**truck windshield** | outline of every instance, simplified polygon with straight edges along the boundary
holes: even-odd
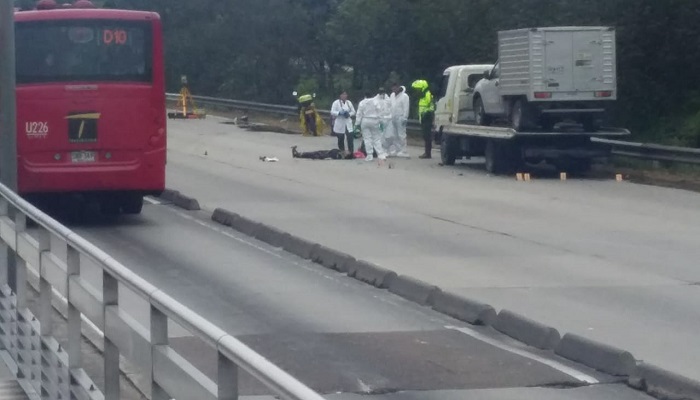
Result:
[[[106,81],[129,82],[150,82],[152,78],[151,24],[144,22],[101,20],[96,21],[74,20],[36,21],[18,23],[16,27],[16,70],[18,84],[50,82],[87,82]]]

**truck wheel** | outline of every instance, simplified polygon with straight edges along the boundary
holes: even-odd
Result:
[[[573,159],[561,160],[555,163],[555,165],[560,171],[564,171],[569,173],[573,175],[584,175],[589,172],[592,166],[592,160],[588,158],[583,159]]]
[[[446,133],[444,131],[441,135],[441,158],[442,164],[450,166],[455,164],[456,158],[456,149],[457,143],[457,139]]]
[[[582,119],[582,123],[584,131],[589,132],[594,132],[598,131],[600,127],[598,121],[592,116],[586,116]]]
[[[556,121],[551,117],[547,115],[542,115],[540,118],[540,124],[543,131],[549,132],[553,130],[555,125],[556,125]]]
[[[512,107],[510,118],[511,120],[511,127],[517,132],[521,131],[527,126],[528,116],[526,104],[524,100],[519,99],[515,101]]]
[[[476,125],[487,126],[491,125],[491,118],[486,114],[481,97],[477,97],[474,103],[474,107],[475,119]]]
[[[487,171],[493,174],[507,174],[512,172],[520,162],[518,158],[519,156],[515,150],[514,144],[506,141],[493,139],[487,141],[485,151],[485,165]]]

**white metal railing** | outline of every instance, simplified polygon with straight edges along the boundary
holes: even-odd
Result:
[[[322,397],[239,341],[144,280],[101,250],[44,213],[4,186],[0,186],[0,345],[9,352],[17,364],[19,377],[27,380],[42,397],[48,399],[120,399],[120,355],[147,378],[144,392],[154,400],[171,399],[237,399],[239,370],[244,370],[282,398],[293,400],[321,400]],[[168,320],[175,322],[218,352],[218,386],[181,356],[168,343]],[[81,318],[86,318],[104,333],[104,395],[92,381],[89,372],[82,369],[81,350]],[[142,326],[121,308],[118,299],[119,287],[126,288],[146,300],[150,308],[150,326]],[[53,335],[52,317],[52,292],[57,292],[67,300],[67,348],[63,349]],[[39,306],[38,321],[26,306],[28,272],[38,276]],[[91,286],[81,274],[81,255],[102,269],[102,288]],[[38,227],[28,232],[26,223],[31,219]]]

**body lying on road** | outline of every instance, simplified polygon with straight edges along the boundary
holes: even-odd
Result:
[[[301,152],[297,151],[297,146],[292,146],[292,154],[294,158],[302,158],[318,160],[335,159],[335,160],[344,159],[354,159],[354,154],[348,154],[345,152],[338,149],[326,150],[321,150],[309,152]]]

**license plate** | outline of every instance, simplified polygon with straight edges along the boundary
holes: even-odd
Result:
[[[92,151],[79,151],[75,152],[71,152],[71,161],[74,163],[84,163],[95,162],[96,160],[96,152]]]

